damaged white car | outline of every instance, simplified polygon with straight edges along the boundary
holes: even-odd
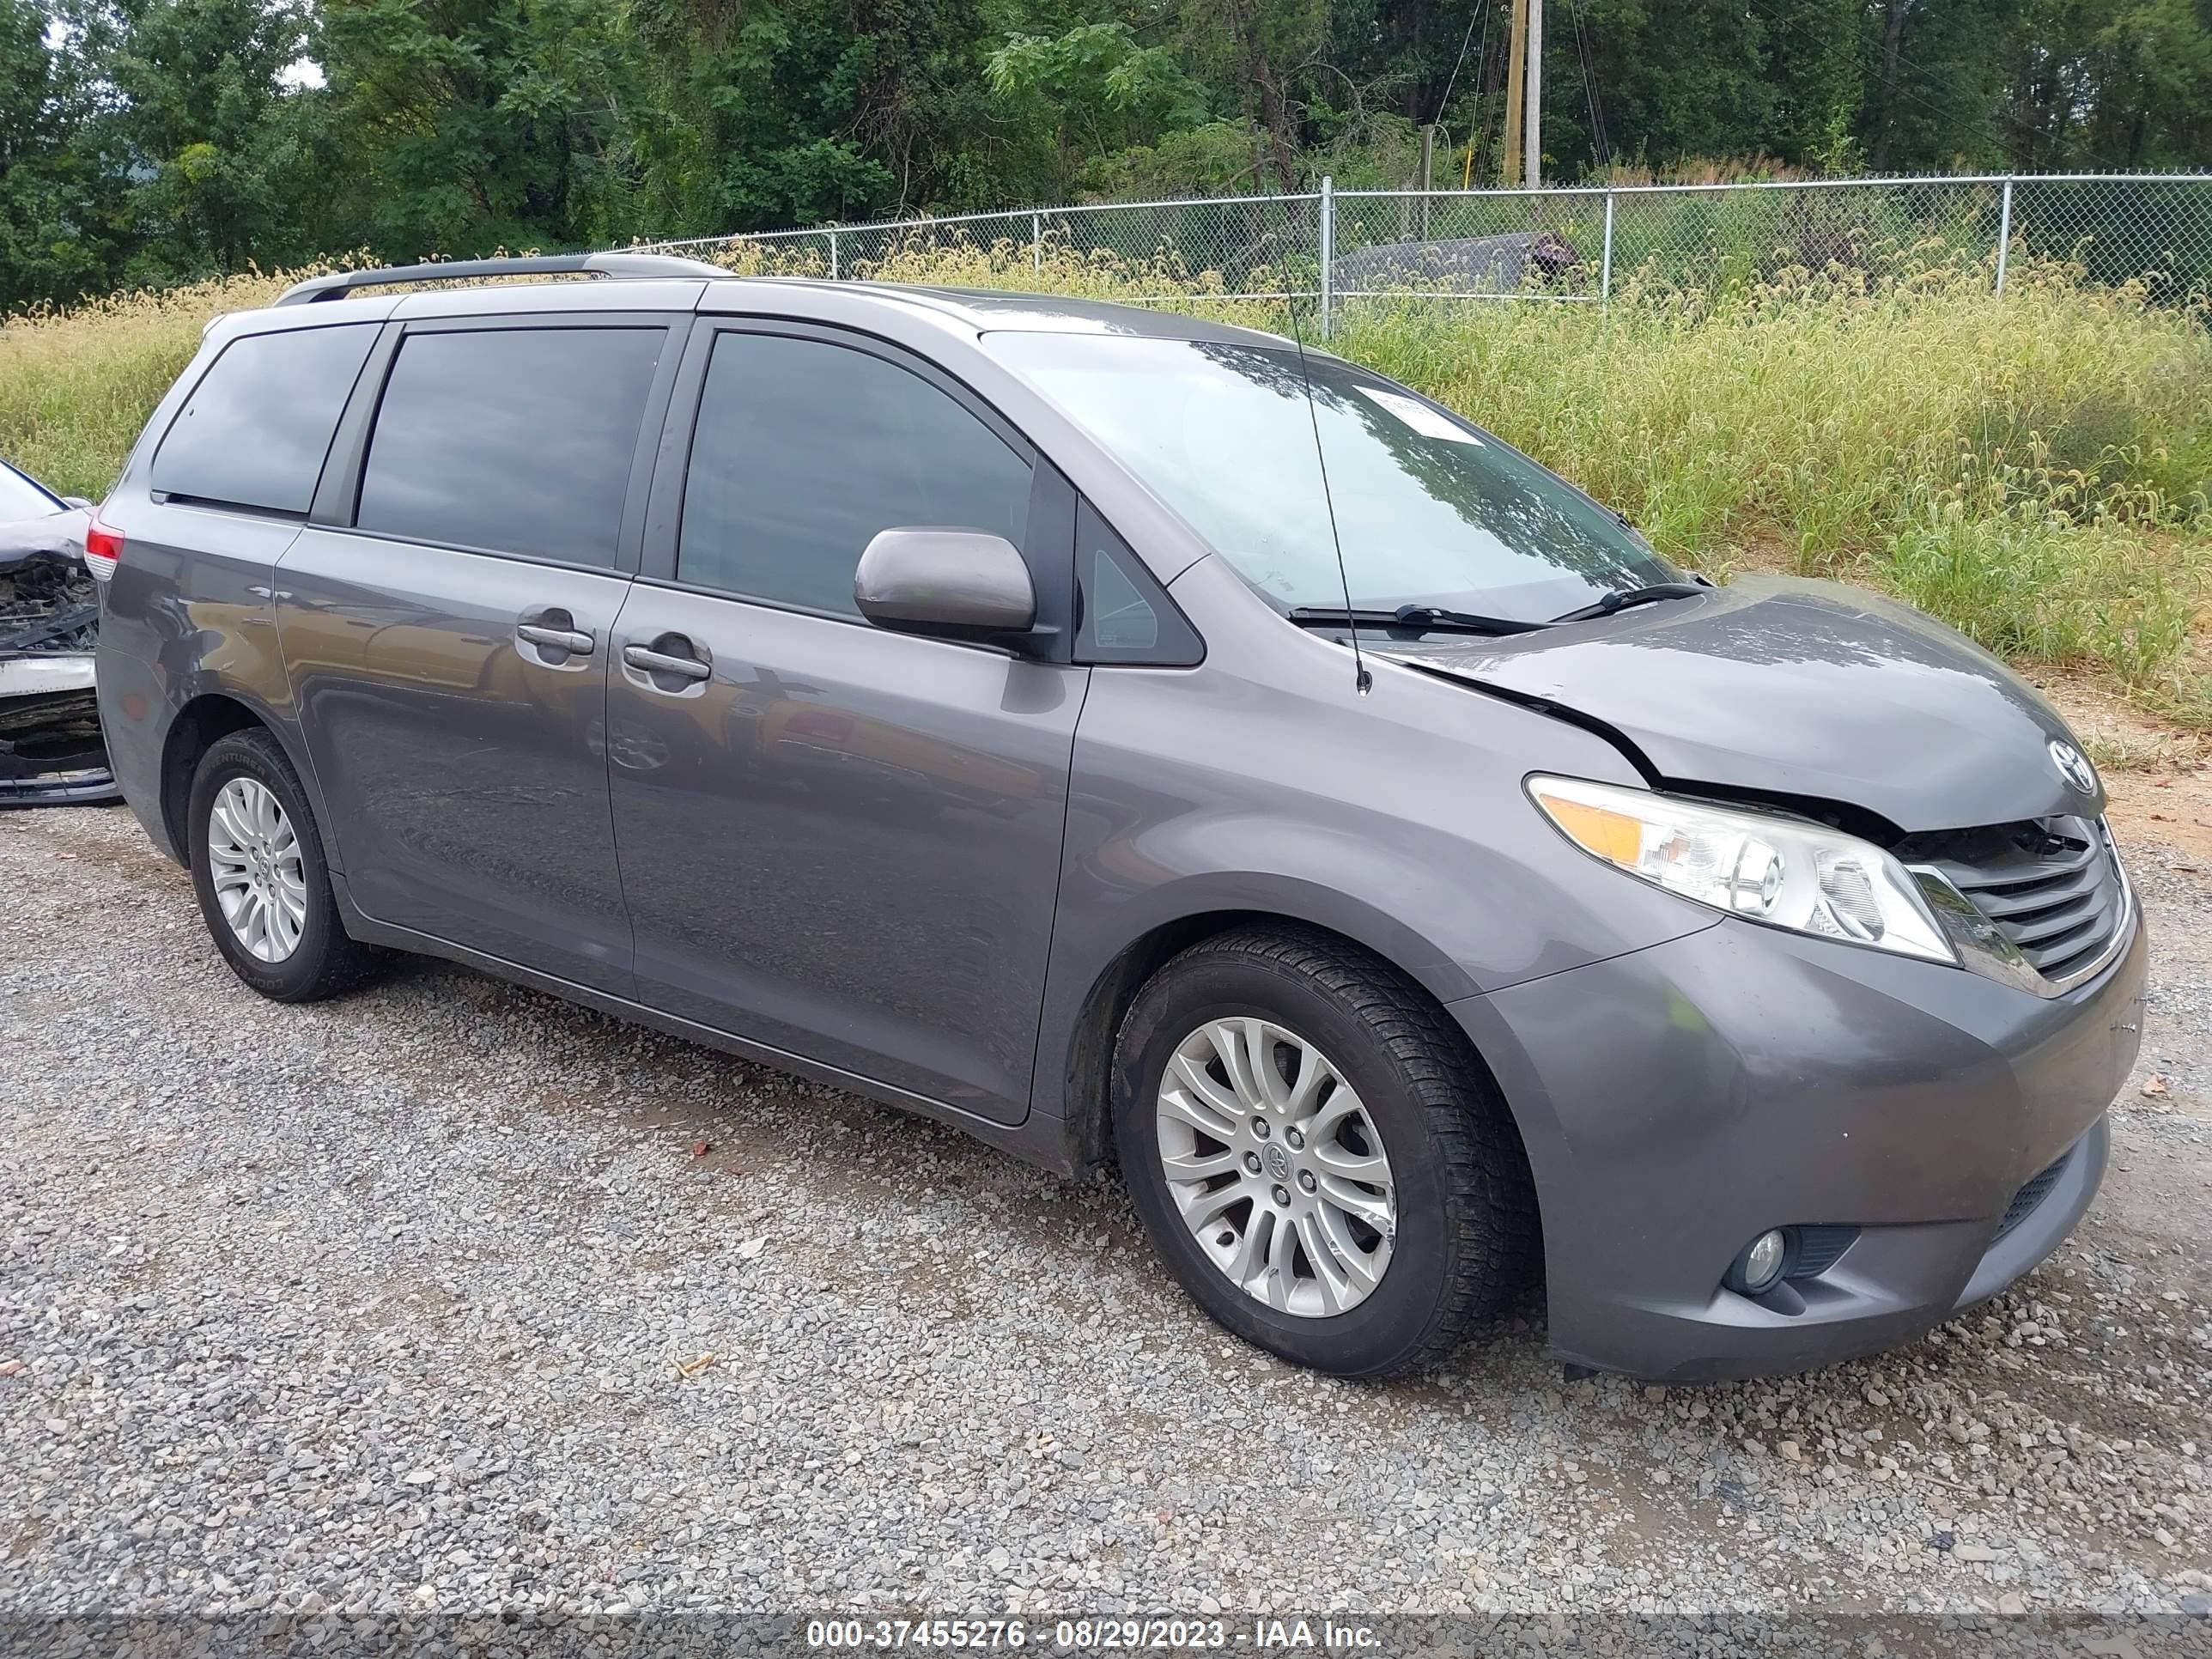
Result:
[[[0,806],[106,802],[118,798],[101,734],[95,700],[94,653],[99,623],[98,594],[82,559],[90,503],[55,495],[5,462],[0,462]]]

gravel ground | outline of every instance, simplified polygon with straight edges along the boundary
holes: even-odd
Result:
[[[2212,880],[2147,848],[2134,858],[2159,945],[2143,1066],[2117,1103],[2115,1168],[2084,1229],[2021,1286],[1906,1351],[1794,1380],[1664,1391],[1610,1377],[1566,1383],[1526,1318],[1420,1381],[1377,1389],[1316,1378],[1227,1340],[1171,1285],[1118,1193],[1055,1182],[941,1128],[454,969],[413,963],[356,998],[303,1010],[265,1004],[236,984],[206,941],[186,883],[119,810],[0,813],[0,1611],[553,1607],[1003,1610],[2045,1610],[2212,1613],[2207,1361],[2212,1361]]]

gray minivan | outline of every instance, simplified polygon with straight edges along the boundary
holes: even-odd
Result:
[[[301,1001],[356,985],[383,949],[437,955],[947,1121],[1062,1174],[1119,1172],[1169,1268],[1221,1325],[1287,1358],[1351,1376],[1395,1373],[1437,1358],[1542,1274],[1553,1347],[1566,1363],[1668,1380],[1788,1371],[1897,1343],[2001,1289],[2056,1249],[2088,1206],[2107,1160],[2105,1111],[2137,1052],[2147,945],[2092,770],[2054,710],[1994,659],[1910,609],[1828,583],[1686,578],[1618,516],[1456,414],[1345,361],[1267,334],[1139,309],[1022,295],[747,278],[655,255],[600,255],[349,273],[301,284],[268,310],[222,319],[156,412],[87,540],[105,594],[97,691],[117,778],[155,843],[189,866],[216,947],[255,991]],[[598,278],[426,289],[434,279],[543,273]]]

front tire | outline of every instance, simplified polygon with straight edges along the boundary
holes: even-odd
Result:
[[[1116,1039],[1113,1124],[1121,1165],[1140,1218],[1176,1277],[1212,1318],[1234,1334],[1287,1360],[1336,1375],[1373,1379],[1426,1367],[1510,1304],[1530,1277],[1539,1249],[1534,1194],[1523,1152],[1502,1101],[1463,1038],[1418,985],[1377,959],[1331,937],[1285,928],[1241,930],[1204,941],[1164,965],[1139,993]]]
[[[374,952],[346,934],[336,905],[319,830],[303,787],[281,746],[265,730],[250,729],[229,733],[210,747],[197,768],[188,807],[188,840],[193,885],[206,925],[219,951],[240,980],[264,996],[283,1002],[315,1001],[352,989],[373,971]]]

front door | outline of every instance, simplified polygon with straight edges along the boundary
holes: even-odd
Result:
[[[995,417],[918,362],[820,330],[770,332],[742,325],[700,332],[675,402],[697,410],[672,543],[629,594],[616,628],[607,716],[615,834],[635,936],[641,999],[669,1012],[1004,1122],[1025,1115],[1056,890],[1073,740],[1087,670],[876,630],[859,618],[851,594],[859,556],[876,532],[896,526],[966,526],[1004,535],[1030,553],[1043,616],[1065,615],[1073,546],[1072,495]]]
[[[669,344],[666,325],[549,325],[540,319],[520,325],[416,325],[398,343],[368,444],[352,525],[310,525],[277,566],[277,623],[310,755],[332,813],[337,860],[356,903],[367,915],[586,986],[629,996],[631,948],[609,817],[604,720],[613,629],[631,578],[621,567],[626,508],[647,408]]]

